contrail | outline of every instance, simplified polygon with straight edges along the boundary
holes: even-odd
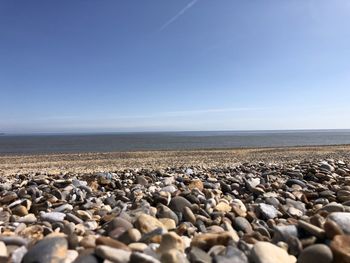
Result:
[[[160,27],[159,31],[161,32],[162,31],[168,27],[168,26],[174,22],[187,11],[196,4],[199,0],[194,0],[189,3],[173,17]]]

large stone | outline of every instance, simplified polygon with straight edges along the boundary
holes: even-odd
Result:
[[[251,225],[247,219],[243,217],[236,217],[234,220],[233,224],[236,230],[239,231],[243,231],[243,232],[248,234],[252,232],[253,232],[252,226]]]
[[[226,213],[231,211],[232,209],[232,207],[227,203],[223,201],[220,202],[216,205],[215,210],[220,212],[224,212]]]
[[[350,236],[348,235],[335,235],[330,245],[332,251],[333,251],[335,261],[334,259],[334,262],[337,263],[349,263],[350,261]]]
[[[96,247],[95,252],[96,255],[104,259],[109,260],[115,263],[128,263],[131,255],[131,252],[120,249],[113,248],[108,246],[101,245]]]
[[[297,262],[295,257],[290,255],[283,249],[271,243],[267,242],[258,242],[253,246],[252,253],[252,258],[254,263],[293,263]]]
[[[61,237],[54,237],[50,238],[46,238],[40,241],[33,246],[26,254],[23,258],[22,263],[43,263],[52,262],[59,263],[64,262],[67,256],[67,251],[68,245],[66,239]]]
[[[126,251],[130,251],[130,248],[128,246],[121,242],[117,240],[115,240],[109,237],[102,236],[96,239],[96,245],[104,245],[119,249],[126,250]]]
[[[212,258],[210,257],[208,253],[207,253],[201,249],[197,247],[192,247],[188,255],[189,259],[191,262],[200,263],[210,263],[212,262]]]
[[[303,250],[302,251],[298,258],[298,263],[311,263],[315,262],[320,263],[331,263],[333,260],[333,255],[331,249],[327,246],[323,244],[316,244],[308,247]]]
[[[159,247],[158,252],[162,254],[172,249],[176,249],[182,252],[184,251],[184,243],[181,237],[174,232],[170,232],[163,235],[162,236],[161,242]]]
[[[161,258],[161,262],[164,263],[188,263],[188,261],[183,253],[175,249],[171,250],[170,250],[165,253],[162,254]]]
[[[8,256],[8,253],[7,248],[4,242],[0,241],[0,262],[2,262],[6,260]]]
[[[177,196],[173,198],[172,198],[169,205],[170,209],[171,209],[175,212],[178,212],[183,213],[183,211],[185,207],[189,207],[189,209],[192,205],[187,199],[181,196]]]
[[[278,215],[278,211],[274,206],[262,203],[261,202],[258,206],[258,212],[260,213],[261,217],[268,220],[269,219],[273,219],[277,217]]]
[[[164,225],[156,218],[146,214],[141,214],[137,219],[135,222],[135,227],[140,230],[141,233],[145,234],[150,232],[158,228],[166,229]]]
[[[191,244],[191,246],[197,247],[207,251],[213,246],[216,245],[222,245],[227,246],[230,241],[232,240],[237,241],[235,235],[229,232],[224,232],[222,233],[215,234],[213,233],[209,233],[199,234],[193,237]]]
[[[331,220],[337,223],[338,225],[342,230],[345,234],[350,234],[350,213],[348,212],[335,212],[328,215],[327,219]]]
[[[41,212],[40,216],[43,221],[46,221],[54,223],[55,222],[63,222],[63,219],[64,221],[66,215],[64,213],[58,212]]]
[[[203,187],[203,182],[199,179],[195,179],[193,180],[192,180],[190,184],[188,186],[189,189],[191,190],[196,188],[201,191],[203,191],[204,185]]]
[[[159,263],[161,262],[157,259],[149,255],[143,253],[137,252],[133,252],[130,257],[130,259],[129,263]]]

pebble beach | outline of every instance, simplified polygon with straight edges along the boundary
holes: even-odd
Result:
[[[205,263],[286,263],[332,263],[350,262],[350,169],[349,146],[328,146],[324,147],[279,149],[255,149],[179,152],[121,153],[75,155],[1,156],[0,201],[0,262],[27,263],[62,262],[66,263],[99,262],[134,263],[138,262],[151,263],[163,262],[168,263],[186,262]],[[75,161],[79,164],[71,165]]]

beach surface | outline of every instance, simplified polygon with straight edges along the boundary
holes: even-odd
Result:
[[[246,162],[289,163],[295,163],[306,160],[313,161],[328,159],[341,159],[345,161],[350,159],[350,145],[342,145],[338,146],[291,147],[269,148],[231,149],[201,150],[165,151],[114,152],[98,153],[45,154],[7,155],[0,155],[0,175],[10,175],[32,173],[38,173],[57,174],[70,172],[75,173],[107,172],[141,168],[148,169],[163,169],[169,167],[177,168],[195,166],[211,168],[212,167],[227,167]]]
[[[37,262],[62,262],[71,263],[94,262],[135,263],[139,262],[160,263],[224,263],[228,262],[247,263],[311,263],[317,261],[328,263],[350,262],[350,146],[329,146],[325,147],[304,147],[218,150],[134,152],[122,153],[98,153],[0,156],[0,199],[0,262],[32,263]]]

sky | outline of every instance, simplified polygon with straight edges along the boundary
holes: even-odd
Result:
[[[62,0],[58,1],[42,0],[1,0],[0,5],[0,132],[12,133],[66,132],[170,131],[205,130],[344,129],[350,129],[350,0],[127,0]]]

